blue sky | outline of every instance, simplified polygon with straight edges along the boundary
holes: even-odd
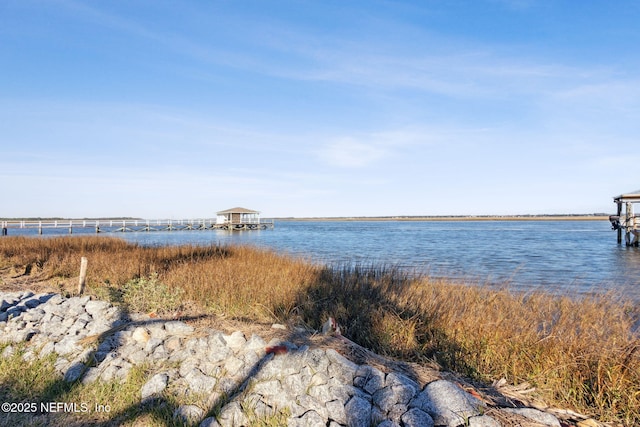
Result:
[[[151,218],[211,217],[218,210],[239,206],[260,210],[266,216],[485,215],[615,212],[612,196],[640,188],[640,1],[571,0],[271,1],[141,1],[3,0],[0,7],[0,217],[60,216],[64,217],[131,216]]]

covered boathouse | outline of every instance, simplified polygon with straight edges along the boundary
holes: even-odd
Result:
[[[221,228],[226,228],[232,230],[249,230],[274,228],[274,220],[268,221],[261,220],[259,211],[252,210],[240,207],[233,208],[217,212],[217,217],[216,224]]]
[[[640,215],[634,214],[634,203],[640,203],[640,189],[632,192],[619,195],[614,197],[614,201],[617,205],[617,215],[611,215],[609,219],[612,225],[612,229],[617,230],[617,240],[618,244],[622,244],[622,234],[624,229],[625,237],[625,242],[627,246],[639,246],[640,225],[638,219]],[[625,205],[624,211],[622,205]]]

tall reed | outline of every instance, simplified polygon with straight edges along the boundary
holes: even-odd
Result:
[[[281,255],[273,251],[239,246],[205,246],[147,247],[112,238],[75,236],[56,238],[0,237],[0,267],[21,271],[31,264],[30,275],[65,285],[72,291],[81,256],[89,257],[88,290],[104,296],[104,289],[134,289],[141,284],[162,286],[189,302],[192,310],[254,321],[302,322],[317,329],[328,316],[335,317],[349,338],[379,353],[415,361],[435,360],[445,368],[486,382],[505,377],[510,383],[531,382],[551,404],[568,407],[607,421],[616,421],[630,426],[640,424],[640,340],[637,329],[640,312],[634,305],[622,302],[611,295],[597,295],[574,298],[537,292],[523,293],[432,278],[411,276],[401,269],[382,265],[347,265],[323,266]]]

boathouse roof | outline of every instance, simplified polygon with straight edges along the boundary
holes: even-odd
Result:
[[[244,214],[258,214],[261,212],[257,211],[248,209],[241,207],[237,207],[233,208],[217,212],[217,215],[221,215],[237,213]]]
[[[618,196],[614,197],[614,202],[628,201],[636,201],[640,202],[640,189],[629,193],[622,194]]]

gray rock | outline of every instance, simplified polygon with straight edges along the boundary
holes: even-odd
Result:
[[[357,370],[354,378],[353,383],[356,387],[363,388],[369,379],[371,371],[371,367],[367,365],[360,365]]]
[[[273,380],[255,382],[252,388],[253,392],[259,394],[263,396],[272,396],[280,394],[284,392],[282,385],[278,380],[275,379]]]
[[[387,418],[391,420],[396,422],[400,422],[402,415],[406,413],[409,409],[407,405],[399,403],[398,403],[391,408],[387,414]]]
[[[413,388],[416,392],[420,389],[418,383],[404,375],[399,373],[394,372],[390,372],[386,377],[385,382],[385,386],[396,386],[400,385]]]
[[[221,347],[226,347],[227,343],[225,339],[223,334],[220,332],[215,332],[211,334],[210,334],[208,338],[208,342],[210,347],[212,348]]]
[[[329,401],[333,399],[330,386],[327,384],[320,384],[322,385],[313,386],[309,387],[308,392],[309,395],[314,398],[321,402],[325,402]],[[303,390],[298,390],[298,393],[302,391]]]
[[[30,322],[38,322],[42,320],[46,314],[47,313],[43,310],[39,308],[35,308],[31,310],[30,310],[26,313],[25,314],[23,318],[27,321]]]
[[[58,357],[54,363],[54,368],[55,368],[57,372],[63,373],[69,365],[69,361],[65,358],[61,357]]]
[[[372,397],[373,403],[385,413],[389,412],[396,403],[398,403],[398,399],[391,387],[385,387],[375,392]]]
[[[247,417],[243,412],[238,402],[233,401],[223,407],[219,415],[218,420],[222,427],[233,427],[238,426],[247,425],[248,421]]]
[[[156,348],[163,344],[163,340],[159,338],[155,337],[151,337],[147,342],[145,346],[144,345],[144,350],[145,352],[150,354],[154,352]]]
[[[168,358],[169,357],[169,353],[168,353],[163,345],[159,345],[154,349],[152,354],[150,355],[153,360],[164,360]]]
[[[413,408],[408,411],[402,415],[401,419],[405,427],[434,427],[434,421],[430,415],[423,411],[417,408]]]
[[[237,331],[229,335],[225,335],[224,338],[226,342],[228,347],[234,351],[238,351],[245,345],[246,341],[243,332]]]
[[[331,389],[334,399],[341,401],[344,404],[346,404],[352,396],[358,396],[366,400],[371,401],[371,396],[367,394],[358,388],[350,385],[344,385],[341,384],[337,385],[331,385]]]
[[[217,420],[213,417],[207,417],[209,418],[205,418],[199,425],[199,427],[220,427],[220,425]]]
[[[530,419],[547,426],[557,427],[561,427],[559,420],[551,414],[532,408],[503,408],[504,411],[512,413],[517,414]]]
[[[325,405],[329,415],[329,419],[334,421],[340,424],[347,425],[347,416],[344,404],[338,400],[328,401]]]
[[[85,311],[84,308],[85,304],[89,301],[89,297],[82,298],[73,298],[69,299],[63,304],[66,306],[66,310],[67,316],[76,316],[80,314]]]
[[[142,327],[136,327],[132,332],[132,339],[140,345],[144,346],[149,340],[150,339],[150,335],[146,328]]]
[[[109,307],[109,303],[104,301],[94,300],[89,300],[85,305],[85,311],[90,315],[95,318],[96,317],[100,317],[104,316],[105,312]]]
[[[171,352],[169,358],[169,362],[180,362],[186,360],[191,357],[191,353],[189,351],[182,349]]]
[[[31,309],[35,308],[41,304],[42,303],[39,298],[30,298],[26,300],[22,303],[28,308]]]
[[[167,331],[162,323],[152,323],[147,325],[147,330],[148,330],[150,334],[152,339],[157,339],[161,341],[163,341],[167,338],[168,334]]]
[[[148,354],[143,350],[137,350],[128,355],[128,360],[135,365],[139,365],[145,362],[148,358]]]
[[[77,344],[78,338],[74,337],[67,336],[55,345],[54,351],[60,355],[65,355],[78,352],[83,349]]]
[[[133,365],[149,362],[151,367],[174,366],[166,371],[152,376],[139,391],[143,403],[162,393],[171,384],[173,390],[187,390],[186,394],[205,394],[207,408],[218,405],[222,397],[242,392],[237,398],[222,407],[218,419],[208,418],[199,423],[202,427],[247,425],[249,421],[241,406],[249,403],[258,418],[286,408],[290,411],[289,426],[363,426],[400,427],[444,425],[455,426],[466,423],[471,427],[496,427],[500,424],[492,417],[479,415],[484,404],[451,382],[437,381],[430,384],[421,392],[417,383],[403,374],[391,372],[386,374],[370,366],[359,366],[332,349],[301,347],[274,338],[267,344],[260,336],[253,334],[248,340],[240,331],[225,335],[213,329],[201,330],[198,336],[193,336],[194,328],[181,321],[161,322],[133,314],[126,319],[118,309],[105,302],[79,298],[64,299],[57,295],[20,293],[10,296],[0,293],[0,316],[5,316],[4,322],[0,323],[0,342],[26,342],[24,356],[29,360],[55,353],[61,356],[54,365],[65,381],[89,384],[95,381],[121,381],[126,379]],[[92,368],[89,356],[94,346],[81,344],[80,338],[89,334],[96,335],[124,323],[124,329],[103,337],[92,357],[99,365]],[[204,410],[195,406],[183,405],[176,410],[174,416],[178,422],[198,423],[205,414]],[[548,426],[559,427],[558,419],[549,414],[527,408],[512,411]],[[285,345],[288,351],[283,354],[266,354],[266,346]],[[7,345],[0,357],[9,357],[15,349]]]
[[[168,385],[169,377],[166,373],[158,373],[150,378],[143,386],[141,390],[141,400],[145,401],[151,398],[156,397],[162,393]]]
[[[194,332],[194,328],[181,321],[168,321],[164,325],[167,335],[188,335]]]
[[[193,405],[180,405],[174,412],[173,416],[174,420],[184,423],[189,424],[193,424],[201,420],[205,413],[204,410],[197,406]]]
[[[86,336],[86,331],[83,331],[88,322],[87,321],[83,319],[77,318],[76,320],[66,333],[69,335]]]
[[[328,367],[328,372],[329,376],[337,379],[346,384],[351,384],[359,367],[360,366],[343,356],[333,349],[328,349],[326,352],[326,356],[332,363]]]
[[[290,419],[287,425],[289,427],[311,427],[326,426],[326,421],[316,412],[311,410],[304,413],[303,417]]]
[[[92,383],[99,379],[100,375],[100,369],[93,367],[91,367],[86,370],[83,377],[82,376],[81,382],[83,385],[87,385]]]
[[[300,364],[298,359],[291,358],[288,354],[275,356],[274,354],[269,354],[265,356],[263,364],[259,373],[258,372],[258,377],[263,379],[266,378],[273,378],[278,377],[283,378],[287,376],[296,374],[300,372]]]
[[[501,427],[501,424],[497,421],[489,416],[485,415],[477,416],[469,418],[468,423],[468,427]]]
[[[228,357],[233,353],[231,349],[225,346],[219,346],[217,347],[211,347],[206,355],[207,359],[212,362],[219,362],[224,360]]]
[[[225,370],[232,376],[236,376],[243,367],[244,365],[244,361],[234,356],[229,356],[225,361],[223,365]]]
[[[109,382],[112,381],[118,377],[117,374],[120,369],[120,367],[119,366],[111,365],[107,365],[102,371],[100,375],[100,379],[105,382]]]
[[[300,417],[307,411],[312,410],[318,413],[325,421],[329,419],[330,414],[326,406],[325,401],[321,401],[307,394],[303,394],[300,390],[298,392],[288,395],[282,394],[277,397],[281,400],[278,404],[279,407],[285,407],[289,404],[284,398],[288,398],[291,400],[295,400],[298,406],[297,410],[293,416]]]
[[[72,365],[68,368],[64,374],[64,381],[69,383],[77,381],[82,375],[86,371],[86,366],[82,363],[76,362],[78,363],[72,363]]]
[[[253,371],[260,363],[263,359],[264,355],[260,356],[257,352],[249,350],[241,356],[244,364],[242,371],[242,376],[252,375]]]
[[[179,337],[175,336],[170,336],[172,337],[168,337],[164,340],[163,344],[166,350],[170,353],[175,351],[181,348],[181,341]]]
[[[371,423],[372,406],[368,401],[358,396],[354,396],[349,401],[345,407],[345,409],[347,420],[347,424],[352,427],[369,427]]]
[[[265,341],[260,336],[253,334],[250,338],[250,339],[246,341],[245,346],[245,350],[253,351],[261,353],[264,353],[265,348],[267,345]]]
[[[382,388],[384,387],[385,381],[385,374],[377,369],[371,368],[369,372],[368,376],[364,385],[362,388],[368,393],[372,395]]]
[[[209,345],[207,339],[203,337],[199,338],[194,337],[190,339],[185,342],[185,348],[193,354],[205,354],[209,349]]]
[[[72,361],[72,363],[76,363],[89,364],[93,359],[93,352],[91,348],[84,348]]]
[[[117,368],[120,368],[115,372],[114,379],[118,380],[120,383],[124,383],[127,379],[129,375],[132,365],[128,363],[124,365]]]
[[[198,369],[192,369],[184,378],[190,390],[196,393],[208,393],[212,392],[216,385],[217,380],[204,374]]]
[[[467,393],[454,383],[444,380],[437,380],[427,385],[423,391],[410,403],[410,407],[416,407],[431,415],[436,425],[442,425],[451,427],[455,427],[461,424],[465,424],[470,417],[480,415],[480,411],[485,405],[479,400]]]
[[[263,419],[274,416],[278,411],[275,410],[270,406],[266,404],[261,400],[256,397],[258,396],[251,396],[248,401],[248,404],[257,419]]]
[[[63,317],[62,322],[62,326],[66,328],[72,327],[71,326],[74,324],[76,319],[76,315],[69,315],[65,317]]]
[[[325,351],[321,349],[311,349],[302,353],[303,359],[306,367],[307,366],[315,372],[321,373],[328,375],[328,367],[330,362],[326,357]]]
[[[31,340],[39,331],[35,329],[31,328],[28,329],[19,331],[14,334],[14,341],[17,342],[26,342]]]
[[[16,318],[21,315],[24,310],[25,312],[25,307],[23,306],[14,306],[10,308],[5,312],[8,320],[10,320],[14,318]]]

